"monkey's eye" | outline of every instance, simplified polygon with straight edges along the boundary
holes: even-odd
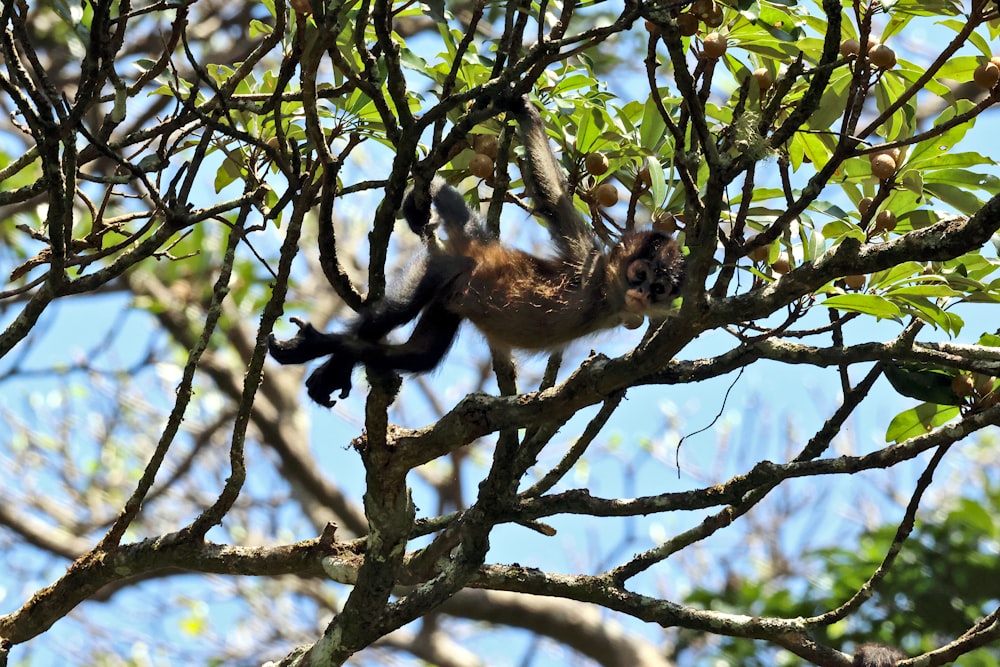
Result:
[[[654,296],[659,296],[663,295],[666,291],[665,287],[660,283],[654,283],[651,287],[651,291]]]
[[[647,270],[644,263],[640,261],[633,261],[629,266],[627,272],[627,277],[630,283],[641,283],[646,281],[648,276]]]

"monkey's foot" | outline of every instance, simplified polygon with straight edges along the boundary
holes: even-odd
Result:
[[[293,338],[281,341],[276,338],[273,333],[269,335],[267,343],[270,355],[280,364],[301,364],[316,358],[337,352],[339,348],[339,337],[335,334],[325,334],[315,329],[311,324],[295,318],[291,318],[292,322],[299,326],[299,330]]]
[[[306,380],[307,393],[313,401],[328,408],[334,406],[336,400],[331,398],[331,394],[336,390],[340,390],[339,398],[343,399],[348,396],[351,388],[351,375],[353,368],[353,364],[348,364],[338,360],[337,356],[333,356],[316,369]]]

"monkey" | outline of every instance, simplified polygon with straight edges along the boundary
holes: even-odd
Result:
[[[607,251],[574,207],[573,197],[550,145],[539,111],[525,96],[510,100],[507,112],[517,123],[517,135],[525,151],[521,172],[535,211],[546,223],[555,249],[552,257],[541,257],[504,245],[490,235],[480,214],[471,210],[459,191],[436,176],[429,185],[430,206],[421,211],[412,189],[405,195],[401,211],[410,228],[427,240],[441,222],[447,235],[440,250],[429,249],[403,293],[390,296],[362,309],[344,333],[324,333],[296,317],[291,320],[300,328],[293,338],[279,341],[272,333],[268,340],[269,353],[279,364],[300,364],[325,356],[330,356],[306,381],[307,394],[320,405],[333,407],[332,393],[340,389],[339,398],[349,396],[353,368],[361,363],[372,371],[426,372],[436,367],[449,349],[462,321],[467,319],[498,349],[555,350],[578,338],[621,325],[636,329],[646,316],[667,315],[684,282],[684,261],[680,246],[670,235],[656,230],[627,232]],[[407,342],[392,344],[381,340],[394,329],[416,318],[417,322]]]
[[[875,643],[864,643],[856,647],[853,658],[853,667],[895,667],[899,661],[908,658],[904,653],[895,648]]]

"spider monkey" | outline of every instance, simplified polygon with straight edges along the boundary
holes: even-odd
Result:
[[[437,177],[430,185],[430,202],[435,210],[434,225],[429,207],[420,208],[412,190],[406,196],[401,210],[411,229],[428,240],[440,220],[448,236],[442,252],[428,252],[404,294],[390,297],[363,309],[344,333],[324,333],[293,317],[300,330],[293,338],[279,342],[272,334],[267,342],[271,356],[281,364],[300,364],[326,355],[330,357],[306,379],[308,395],[320,405],[333,406],[331,395],[336,389],[344,399],[351,389],[351,372],[360,363],[372,370],[422,372],[435,368],[450,347],[462,320],[470,320],[495,347],[550,350],[593,332],[622,325],[637,328],[646,315],[665,314],[681,288],[685,271],[680,247],[669,235],[658,231],[628,232],[607,252],[573,206],[573,198],[549,144],[539,111],[523,97],[509,102],[508,114],[517,121],[519,138],[526,152],[521,172],[537,213],[545,219],[555,249],[554,257],[539,257],[501,244],[488,233],[481,217],[470,209],[458,191]],[[395,345],[381,341],[390,331],[420,316],[408,341]]]
[[[856,647],[853,658],[853,667],[895,667],[899,661],[907,658],[906,655],[897,649],[887,646],[875,643],[865,643]]]

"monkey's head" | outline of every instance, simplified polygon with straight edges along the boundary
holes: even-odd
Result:
[[[621,241],[615,254],[620,262],[619,269],[625,292],[625,308],[627,312],[640,316],[653,312],[667,310],[670,304],[678,295],[684,279],[683,257],[679,245],[666,233],[658,231],[647,231],[630,234]]]

